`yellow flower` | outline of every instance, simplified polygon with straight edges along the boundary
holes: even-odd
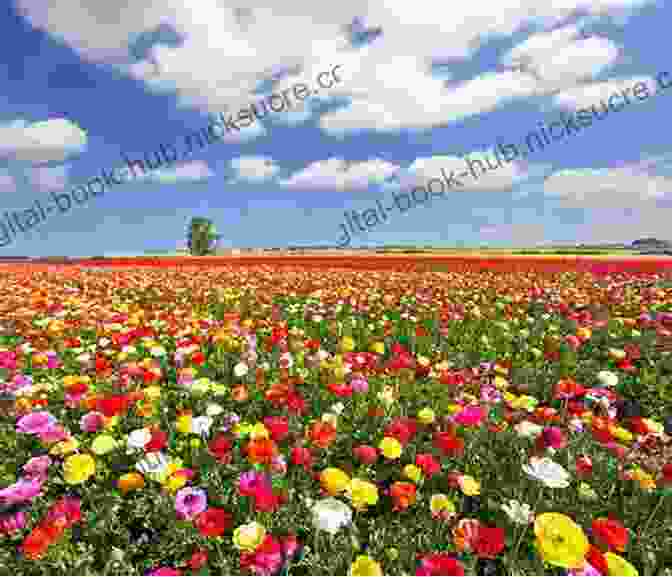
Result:
[[[620,556],[611,552],[604,553],[604,555],[609,571],[609,575],[614,575],[630,577],[638,577],[639,574],[636,568],[623,558]]]
[[[480,495],[480,490],[481,486],[479,482],[469,475],[462,475],[459,479],[459,484],[462,491],[465,495],[470,496],[475,496]]]
[[[72,437],[71,438],[60,442],[55,445],[49,452],[52,455],[65,455],[73,452],[78,449],[80,444],[76,438]]]
[[[374,343],[373,343],[370,348],[371,352],[373,352],[382,355],[385,353],[385,346],[384,342],[379,341]]]
[[[427,407],[421,410],[418,414],[417,417],[420,422],[425,425],[433,423],[436,417],[435,412],[431,408]]]
[[[624,428],[619,426],[613,426],[609,428],[609,432],[615,437],[620,440],[626,442],[632,441],[634,437],[632,433]]]
[[[508,380],[503,377],[499,375],[496,375],[494,379],[494,385],[497,389],[501,390],[505,390],[509,385],[509,384]]]
[[[355,478],[350,481],[347,489],[347,493],[352,502],[354,508],[358,510],[366,509],[367,506],[376,504],[379,498],[378,489],[375,484],[359,479]]]
[[[381,565],[369,556],[365,555],[358,555],[357,557],[351,566],[350,575],[355,576],[383,576],[383,571]]]
[[[495,364],[494,369],[495,372],[500,374],[503,375],[507,375],[508,373],[508,369],[498,364]]]
[[[459,412],[463,410],[463,408],[461,405],[453,403],[453,404],[448,405],[447,409],[449,413],[454,414]]]
[[[418,467],[412,464],[409,464],[404,467],[403,472],[404,476],[412,481],[417,484],[422,477],[422,470]]]
[[[64,479],[69,484],[79,484],[84,482],[94,475],[96,470],[94,458],[87,454],[76,454],[68,457],[64,463]]]
[[[320,480],[322,485],[328,493],[332,496],[342,492],[346,491],[350,483],[350,477],[343,471],[337,468],[329,467],[322,471],[320,475]]]
[[[241,421],[233,427],[233,432],[237,437],[242,438],[248,436],[251,432],[253,428],[252,425],[244,421]]]
[[[186,413],[177,418],[176,427],[177,431],[181,433],[186,434],[190,433],[192,429],[192,416],[190,413]]]
[[[355,343],[353,338],[348,336],[344,336],[342,339],[341,343],[341,347],[343,351],[349,352],[353,351],[355,347]]]
[[[588,327],[582,327],[577,330],[577,337],[584,340],[590,339],[592,335],[592,330]]]
[[[430,509],[433,516],[453,516],[456,512],[456,508],[454,504],[446,494],[433,494],[430,500]]]
[[[101,434],[96,437],[92,443],[91,448],[92,452],[97,455],[104,455],[114,450],[118,445],[118,443],[111,435]]]
[[[116,427],[118,425],[119,421],[119,417],[120,416],[117,415],[110,417],[104,417],[104,428],[107,429],[112,429]]]
[[[398,440],[392,437],[384,437],[380,443],[378,447],[382,454],[388,459],[394,460],[400,458],[402,451],[402,447]]]
[[[238,550],[248,552],[254,552],[264,540],[266,536],[266,530],[264,526],[256,522],[252,522],[245,525],[242,525],[235,529],[233,536],[233,544]]]
[[[571,519],[563,514],[551,512],[537,516],[534,526],[534,531],[537,538],[537,548],[544,562],[568,569],[579,569],[584,566],[585,556],[589,548],[589,542],[583,530]]]
[[[161,388],[158,386],[151,386],[144,389],[144,393],[146,398],[151,402],[159,400],[161,393]]]
[[[172,474],[164,483],[163,485],[169,492],[174,493],[178,490],[185,486],[188,480],[187,476],[183,474]]]
[[[256,423],[252,428],[250,432],[250,437],[255,440],[258,439],[267,439],[270,437],[270,433],[266,428],[263,423]]]

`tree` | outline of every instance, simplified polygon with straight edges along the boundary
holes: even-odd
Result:
[[[221,237],[221,235],[216,234],[216,229],[211,220],[203,217],[193,217],[189,223],[187,233],[187,246],[191,254],[195,256],[201,256],[213,253],[216,243]]]

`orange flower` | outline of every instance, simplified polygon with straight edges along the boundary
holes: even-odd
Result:
[[[479,538],[481,523],[476,519],[471,519],[467,518],[461,520],[453,530],[453,538],[455,546],[459,552],[474,550]]]
[[[142,488],[145,485],[144,478],[141,474],[134,472],[130,472],[120,477],[117,483],[117,485],[120,491],[125,494],[129,491]]]
[[[260,438],[249,442],[246,447],[246,453],[250,462],[256,464],[264,464],[268,465],[272,464],[273,460],[278,454],[278,447],[273,440]]]
[[[235,385],[231,390],[233,400],[239,402],[243,402],[247,400],[249,396],[249,393],[247,387],[243,385]]]
[[[394,503],[394,510],[405,510],[416,502],[416,488],[413,483],[401,482],[395,482],[390,488],[390,495]]]
[[[337,431],[333,424],[325,421],[315,421],[310,428],[308,435],[314,445],[323,449],[327,448],[332,444],[336,437]]]

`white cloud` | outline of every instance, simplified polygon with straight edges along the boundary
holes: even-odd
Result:
[[[583,208],[593,208],[602,210],[649,207],[672,192],[672,177],[652,174],[647,169],[646,160],[641,163],[626,165],[617,168],[599,169],[585,169],[563,170],[554,173],[545,180],[544,191],[547,197],[560,200],[564,206]]]
[[[154,170],[143,175],[136,180],[164,184],[175,184],[181,182],[192,182],[206,180],[214,176],[214,174],[205,161],[193,161],[178,165],[174,167]]]
[[[624,91],[630,103],[640,102],[632,93],[632,89],[640,82],[645,83],[650,90],[649,94],[653,94],[655,90],[655,81],[651,77],[641,76],[642,77],[617,78],[604,81],[579,85],[559,93],[554,98],[554,104],[565,109],[572,109],[593,106],[599,107],[602,99],[607,105],[609,97],[615,94],[621,95],[618,99],[614,99],[614,107],[623,107],[625,102],[622,95]]]
[[[317,3],[306,0],[288,0],[273,5],[255,0],[244,2],[247,13],[244,23],[236,14],[243,5],[214,0],[187,3],[182,0],[139,0],[121,7],[100,2],[84,6],[79,0],[62,0],[57,3],[17,0],[17,5],[33,26],[47,31],[90,60],[106,63],[144,82],[150,91],[175,93],[179,104],[212,113],[246,106],[262,81],[277,72],[297,69],[313,86],[315,73],[343,63],[344,82],[326,92],[325,99],[343,95],[350,103],[344,108],[324,115],[321,127],[333,134],[368,129],[382,131],[437,126],[492,109],[514,98],[525,98],[540,91],[538,80],[529,72],[485,70],[474,79],[453,86],[432,75],[432,63],[472,59],[478,49],[493,37],[506,37],[526,27],[544,33],[580,12],[588,16],[622,16],[656,0],[560,0],[545,4],[534,0],[500,0],[494,17],[491,0],[473,0],[463,3],[438,3],[434,0],[343,0],[332,3]],[[550,86],[568,89],[580,80],[587,80],[612,63],[618,52],[605,38],[578,39],[574,30],[567,30],[551,43],[555,47],[548,50],[542,40],[524,49]],[[174,28],[182,42],[177,46],[155,44],[144,62],[132,63],[128,49],[142,32],[155,30],[161,25]],[[366,26],[382,28],[383,33],[372,44],[357,50],[350,47],[344,30],[358,16]],[[284,121],[297,122],[290,113]]]
[[[4,171],[0,171],[0,192],[10,192],[8,193],[16,192],[17,189],[15,180],[8,172],[3,170]]]
[[[20,119],[0,127],[0,157],[37,164],[51,162],[62,162],[72,155],[77,155],[86,149],[87,135],[79,126],[64,118],[55,118],[47,120],[30,123]]]
[[[236,158],[231,161],[231,166],[236,174],[233,180],[243,180],[260,182],[261,181],[269,180],[279,172],[280,168],[271,158],[263,156],[246,156]]]
[[[350,162],[340,158],[333,157],[326,160],[317,161],[309,165],[302,170],[293,174],[287,179],[280,182],[281,186],[298,189],[318,190],[330,189],[342,191],[349,190],[361,190],[375,184],[380,184],[387,178],[398,172],[400,167],[384,160],[375,158],[362,162]]]
[[[30,185],[42,192],[53,190],[61,190],[66,188],[68,181],[69,167],[67,164],[54,167],[48,166],[39,166],[32,169],[29,173],[28,177]]]
[[[460,182],[462,186],[450,189],[446,188],[446,193],[465,191],[509,191],[518,183],[527,178],[527,171],[515,162],[499,165],[492,151],[475,151],[471,152],[463,158],[449,155],[418,158],[399,176],[398,181],[395,185],[386,184],[385,189],[409,189],[415,186],[426,186],[430,179],[441,178],[445,181],[453,172],[455,181]],[[472,165],[468,164],[467,159],[471,161]],[[476,177],[471,174],[471,168]]]

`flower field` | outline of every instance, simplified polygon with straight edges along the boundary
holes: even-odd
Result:
[[[292,264],[124,267],[85,271],[73,266],[5,266],[0,272],[0,574],[51,575],[672,575],[672,283],[661,268],[596,264],[578,269],[557,260],[535,268],[511,258],[491,267],[460,259],[439,268],[371,258],[369,267]]]

